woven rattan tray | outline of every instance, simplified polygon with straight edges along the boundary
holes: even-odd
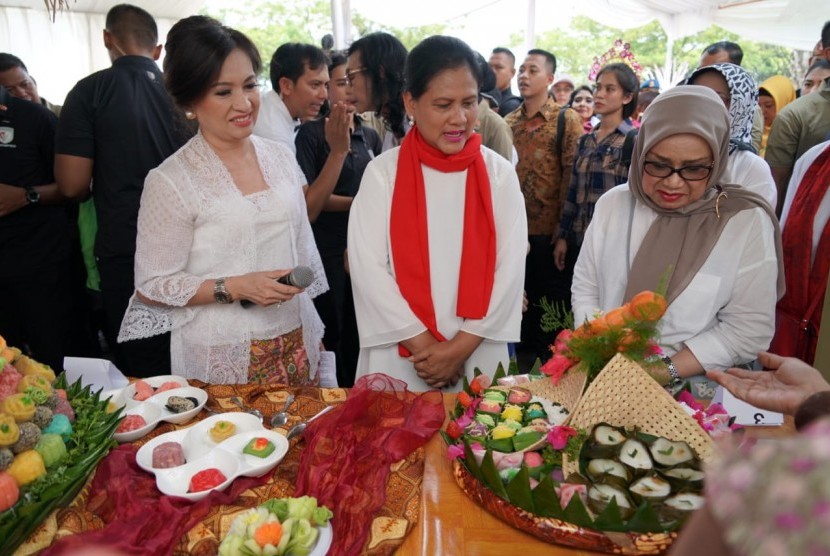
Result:
[[[676,441],[683,440],[689,444],[703,461],[710,461],[714,451],[714,445],[710,437],[692,417],[639,365],[618,353],[590,384],[570,416],[569,426],[589,430],[597,423],[606,423],[627,428],[637,428],[642,431]],[[579,461],[572,461],[563,454],[563,471],[566,477],[571,473],[578,472]]]

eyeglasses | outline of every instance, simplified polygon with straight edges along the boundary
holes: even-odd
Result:
[[[667,178],[676,173],[683,179],[689,181],[699,181],[707,178],[710,174],[714,166],[714,162],[708,165],[693,165],[676,168],[669,165],[658,162],[650,161],[645,161],[643,167],[645,172],[653,177],[662,178]]]
[[[349,85],[353,85],[354,76],[367,70],[367,67],[361,67],[353,70],[347,70],[345,77],[346,83]]]

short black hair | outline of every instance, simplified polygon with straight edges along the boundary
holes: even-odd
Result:
[[[590,93],[593,98],[594,90],[588,85],[583,84],[575,88],[570,97],[568,105],[573,105],[575,97],[578,93],[582,91],[586,91]]]
[[[542,49],[535,48],[528,51],[527,55],[540,55],[546,58],[546,64],[550,70],[551,75],[556,73],[557,63],[555,56],[550,52],[546,50]]]
[[[704,54],[710,55],[714,55],[721,51],[726,51],[729,57],[731,63],[740,66],[743,58],[743,52],[740,46],[736,43],[729,41],[719,41],[710,45],[704,49]]]
[[[822,47],[825,49],[830,48],[830,19],[824,25],[821,32]]]
[[[158,43],[158,29],[153,16],[143,9],[129,4],[119,4],[110,9],[107,14],[105,25],[108,32],[118,39],[125,41],[132,40],[136,45],[148,50],[155,48]]]
[[[348,50],[349,57],[358,51],[365,74],[371,82],[372,105],[375,113],[379,114],[384,111],[384,118],[395,136],[401,139],[405,133],[403,124],[405,116],[402,94],[404,89],[404,73],[407,56],[406,47],[394,36],[385,32],[376,32],[365,35],[351,44]]]
[[[508,57],[515,66],[515,56],[511,50],[507,48],[503,47],[496,47],[492,50],[491,54],[504,54],[508,56]]]
[[[296,83],[306,70],[306,66],[312,70],[328,65],[328,58],[322,49],[312,44],[296,43],[285,43],[277,48],[273,54],[270,63],[270,78],[273,89],[280,93],[279,80],[284,77]]]
[[[639,81],[636,75],[631,68],[631,67],[624,63],[612,63],[602,67],[595,78],[598,83],[600,76],[604,73],[613,73],[624,92],[631,94],[631,100],[627,103],[623,105],[622,114],[623,118],[628,118],[635,112],[638,103],[639,89]]]
[[[216,81],[226,59],[234,49],[239,49],[246,53],[251,60],[254,73],[258,75],[261,68],[261,60],[258,50],[251,40],[239,31],[222,25],[219,21],[207,16],[192,16],[179,21],[170,29],[165,46],[166,54],[163,65],[165,86],[176,104],[184,109],[202,98]]]
[[[16,56],[9,53],[0,53],[0,72],[4,72],[11,69],[19,67],[28,73],[28,69],[27,68],[20,58]]]
[[[405,71],[406,81],[406,89],[416,100],[425,93],[434,77],[445,70],[458,68],[466,66],[470,71],[476,81],[477,91],[480,89],[482,81],[481,73],[476,54],[464,41],[454,37],[438,35],[434,35],[425,39],[412,49],[407,58]]]
[[[830,70],[830,61],[824,58],[820,58],[813,63],[807,70],[805,73],[805,76],[811,72],[817,69],[821,69]],[[0,72],[4,70],[0,69]],[[2,64],[0,67],[2,69]]]

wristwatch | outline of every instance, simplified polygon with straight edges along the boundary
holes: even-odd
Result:
[[[217,303],[222,304],[229,304],[234,302],[233,298],[231,294],[227,291],[225,284],[226,278],[219,278],[215,280],[214,289],[214,298]]]
[[[679,373],[671,358],[667,356],[663,356],[662,360],[666,365],[668,371],[670,375],[671,379],[669,386],[673,386],[681,382],[681,378]]]
[[[40,199],[40,195],[32,186],[26,186],[26,192],[25,197],[28,204],[37,204]]]

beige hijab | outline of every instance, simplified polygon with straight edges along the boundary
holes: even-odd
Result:
[[[646,110],[633,154],[629,182],[631,194],[658,214],[643,240],[631,266],[624,300],[628,301],[637,293],[644,290],[655,290],[664,276],[669,276],[666,297],[669,304],[687,287],[709,256],[730,218],[741,211],[760,207],[765,209],[775,227],[775,243],[779,266],[778,287],[778,299],[784,294],[784,278],[780,229],[773,210],[763,198],[736,185],[721,184],[721,179],[727,166],[730,131],[729,115],[721,99],[711,89],[701,86],[689,85],[676,87],[658,96]],[[646,195],[642,187],[643,166],[646,154],[662,140],[673,135],[684,133],[694,134],[704,139],[709,145],[714,157],[714,165],[708,182],[709,188],[700,199],[680,209],[672,210],[661,208]]]

